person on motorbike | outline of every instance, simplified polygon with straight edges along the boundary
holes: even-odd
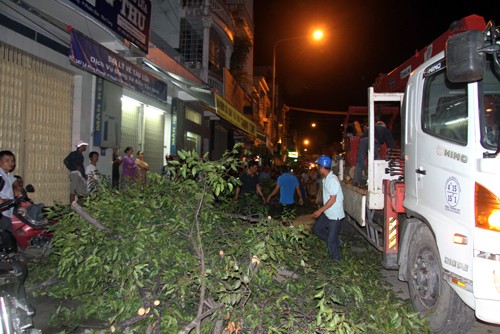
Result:
[[[32,203],[32,201],[29,197],[28,198],[27,191],[24,186],[24,179],[19,175],[14,175],[15,180],[13,184],[13,188],[14,198],[23,198],[23,200],[27,201]]]
[[[12,151],[4,150],[0,152],[0,176],[3,180],[4,185],[0,191],[0,203],[2,203],[14,199],[13,186],[15,179],[11,172],[15,169],[16,163],[15,156]],[[11,220],[13,212],[13,208],[9,208],[1,211],[0,224],[0,229],[4,229],[12,231],[12,224]]]

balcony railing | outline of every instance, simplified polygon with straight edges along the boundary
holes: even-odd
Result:
[[[209,0],[211,14],[216,16],[225,23],[228,27],[233,28],[234,28],[234,23],[229,7],[228,8],[224,2],[225,1],[217,0]]]
[[[224,88],[223,81],[218,78],[220,77],[216,76],[215,76],[210,73],[209,72],[207,82],[210,87],[216,90],[219,94],[224,95]]]
[[[234,24],[231,13],[230,8],[226,5],[224,1],[220,0],[208,0],[209,9],[209,13],[215,16],[223,22],[230,28],[234,28]],[[201,17],[205,15],[205,0],[182,0],[181,5],[184,12],[184,17]]]

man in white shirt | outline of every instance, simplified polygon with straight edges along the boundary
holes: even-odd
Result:
[[[90,192],[96,189],[97,184],[99,181],[99,177],[100,173],[99,173],[97,168],[97,164],[99,157],[99,153],[95,151],[93,151],[89,153],[90,164],[86,167],[85,175],[86,173],[87,177],[87,187],[89,192]]]
[[[15,181],[15,178],[12,173],[16,166],[16,162],[15,155],[10,151],[5,150],[0,152],[0,176],[3,180],[4,185],[0,191],[0,203],[2,203],[14,199],[13,187],[12,186]],[[12,224],[11,220],[13,212],[13,208],[4,210],[0,214],[0,229],[4,229],[8,230],[12,232]]]
[[[318,172],[322,178],[322,185],[323,205],[311,215],[317,220],[313,226],[313,233],[326,242],[330,256],[334,260],[340,260],[340,241],[338,237],[345,214],[343,207],[343,195],[340,183],[336,175],[331,170],[332,160],[326,156],[320,156],[316,162],[318,166]]]

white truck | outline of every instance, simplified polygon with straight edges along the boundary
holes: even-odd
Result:
[[[351,166],[341,165],[339,173],[345,198],[344,203],[348,221],[369,240],[372,245],[383,252],[383,266],[399,270],[399,279],[408,282],[411,300],[416,310],[429,318],[432,331],[436,333],[466,333],[472,325],[474,316],[486,322],[500,324],[500,62],[499,32],[492,21],[486,24],[482,17],[471,15],[453,24],[448,31],[391,73],[379,78],[375,90],[372,86],[368,91],[369,148],[367,160],[367,187],[354,187],[348,177]],[[383,160],[374,160],[374,120],[377,112],[394,109],[394,103],[400,108],[401,145]],[[350,152],[352,165],[355,152]]]

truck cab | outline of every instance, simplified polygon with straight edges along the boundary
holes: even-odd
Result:
[[[368,189],[357,189],[345,178],[342,183],[348,220],[378,249],[384,252],[384,266],[399,270],[399,279],[408,282],[411,300],[416,310],[429,318],[432,331],[436,333],[466,333],[472,324],[473,317],[492,323],[500,324],[500,207],[500,136],[500,45],[497,41],[498,30],[491,21],[483,30],[471,29],[446,36],[446,48],[425,60],[409,75],[403,92],[376,92],[370,87],[368,95],[368,116],[372,128],[377,103],[395,101],[401,104],[401,149],[385,160],[374,160],[372,131],[369,136],[368,173]]]
[[[408,82],[404,101],[405,126],[404,138],[405,178],[405,195],[404,204],[406,215],[422,222],[432,234],[437,246],[444,279],[468,306],[474,309],[477,317],[488,322],[498,323],[500,311],[500,221],[497,211],[500,207],[500,183],[496,181],[500,173],[500,158],[498,154],[498,143],[500,123],[500,70],[496,53],[487,59],[485,52],[478,60],[471,60],[459,67],[469,69],[461,75],[455,74],[457,67],[451,58],[456,52],[476,56],[483,45],[483,35],[476,31],[471,31],[450,39],[446,59],[443,51],[414,72]],[[400,269],[400,277],[411,281],[414,271],[409,267],[406,275]],[[457,76],[464,79],[456,80]]]

